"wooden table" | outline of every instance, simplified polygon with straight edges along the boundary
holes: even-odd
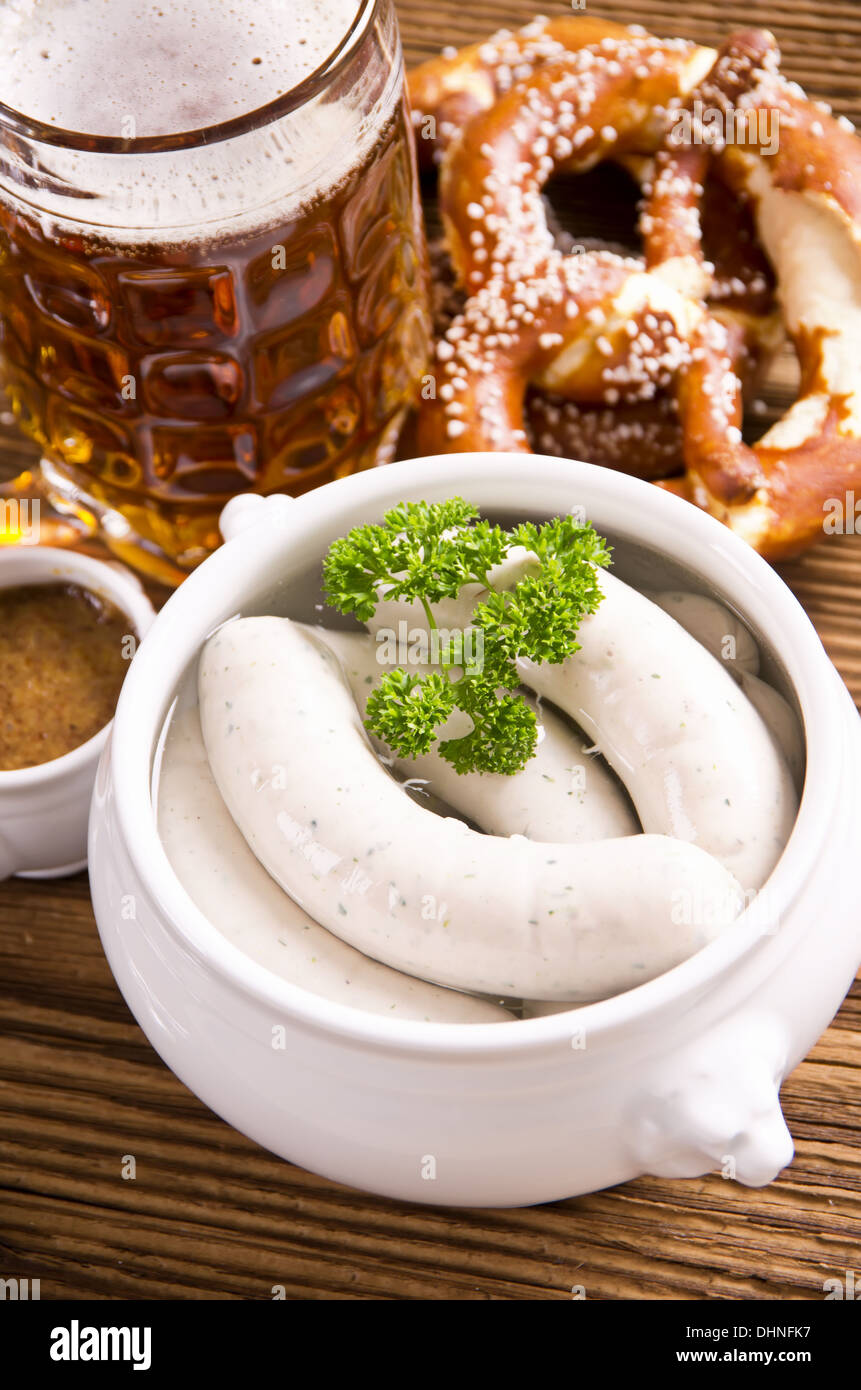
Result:
[[[278,1161],[217,1119],[166,1069],[133,1021],[110,975],[96,933],[84,874],[65,882],[0,884],[0,1012],[0,1274],[39,1277],[44,1298],[267,1299],[274,1284],[285,1284],[288,1298],[567,1299],[573,1284],[585,1285],[588,1299],[822,1298],[823,1279],[858,1266],[861,1231],[861,991],[857,983],[831,1028],[783,1087],[783,1107],[796,1143],[796,1158],[777,1183],[753,1192],[715,1176],[679,1183],[647,1178],[592,1196],[521,1211],[439,1211],[363,1196]],[[714,43],[734,25],[768,24],[783,44],[785,70],[855,120],[861,120],[861,84],[857,72],[861,9],[851,0],[709,3],[705,0],[589,0],[589,12]],[[861,535],[833,539],[784,569],[857,701],[861,698]],[[531,18],[531,0],[400,0],[402,32],[410,61]],[[7,426],[1,440],[7,464],[26,455]],[[124,1154],[138,1161],[135,1181],[121,1177]]]

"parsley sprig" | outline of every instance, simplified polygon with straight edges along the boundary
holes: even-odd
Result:
[[[386,512],[382,524],[362,524],[331,546],[324,564],[324,590],[329,605],[367,622],[383,599],[420,602],[430,631],[437,629],[434,605],[457,596],[466,584],[480,584],[488,593],[472,610],[471,628],[482,636],[483,658],[480,667],[463,666],[463,650],[454,642],[441,644],[438,669],[419,675],[398,668],[386,672],[368,698],[365,726],[403,759],[428,752],[457,708],[470,717],[473,729],[463,737],[443,739],[437,751],[460,772],[519,772],[535,752],[538,731],[534,712],[519,693],[518,657],[558,664],[579,649],[576,634],[582,616],[595,611],[602,598],[595,570],[611,563],[607,543],[587,524],[565,515],[540,525],[525,522],[508,531],[481,518],[475,506],[456,496],[442,503],[404,502]],[[518,546],[535,556],[518,582],[509,587],[494,585],[491,573]]]

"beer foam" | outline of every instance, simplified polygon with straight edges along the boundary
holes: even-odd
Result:
[[[0,100],[47,126],[127,139],[176,134],[240,117],[287,93],[324,63],[357,18],[358,0],[211,0],[2,0],[0,7]],[[104,153],[45,144],[36,147],[51,178],[32,180],[32,163],[25,158],[8,175],[0,167],[0,197],[36,217],[47,236],[72,228],[111,248],[210,242],[263,230],[297,216],[318,198],[338,187],[371,152],[401,95],[403,76],[397,33],[391,14],[375,20],[369,8],[350,41],[350,52],[373,37],[374,55],[364,52],[334,96],[326,89],[294,111],[240,135],[164,152]]]
[[[131,126],[136,137],[167,135],[213,125],[246,114],[288,92],[323,64],[356,19],[360,0],[193,0],[9,0],[0,6],[0,98],[6,105],[40,122],[87,134],[129,138]]]

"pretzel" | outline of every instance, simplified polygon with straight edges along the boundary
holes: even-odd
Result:
[[[548,253],[553,243],[540,191],[556,167],[579,171],[611,154],[650,170],[643,157],[657,148],[664,125],[664,104],[678,101],[691,65],[690,46],[612,27],[611,35],[594,20],[586,32],[580,20],[559,21],[563,33],[602,34],[601,41],[567,53],[563,61],[551,61],[544,26],[542,60],[527,81],[519,81],[492,106],[480,110],[446,151],[440,183],[441,206],[452,260],[462,282],[472,290],[520,265],[520,279],[530,277],[526,259]],[[702,265],[688,257],[687,285],[669,247],[666,256],[669,283],[637,284],[635,302],[591,307],[592,325],[570,324],[551,331],[561,352],[523,357],[531,364],[530,380],[548,390],[594,403],[614,404],[648,400],[669,387],[680,362],[681,341],[690,331],[693,313],[669,292],[675,280],[689,293],[704,292],[709,280]],[[734,335],[740,367],[747,351],[760,360],[774,343],[774,321],[769,316],[770,284],[760,264],[744,277],[744,263],[739,258],[728,267],[721,289],[725,316],[745,314],[744,334]],[[418,435],[444,447],[439,431],[426,421]],[[522,422],[508,422],[508,437],[523,437]],[[531,315],[528,305],[511,303],[512,316]],[[449,64],[460,81],[467,62]],[[447,437],[458,438],[459,422],[454,422]],[[444,408],[452,415],[458,407],[448,399]],[[758,282],[759,301],[753,304],[753,286]],[[655,430],[645,430],[644,441],[655,437]],[[444,342],[441,349],[444,358],[451,346]],[[658,320],[663,330],[653,337]]]
[[[652,155],[662,146],[666,105],[677,96],[690,59],[659,40],[648,36],[605,39],[599,47],[585,46],[556,62],[546,62],[527,79],[516,84],[492,106],[476,114],[447,151],[440,173],[440,206],[451,258],[460,281],[471,291],[499,270],[507,255],[525,246],[544,252],[553,244],[540,191],[555,170],[581,172],[611,156]],[[700,274],[687,289],[697,289],[704,279]]]
[[[527,434],[536,451],[561,457],[582,458],[653,481],[684,471],[682,432],[674,395],[659,389],[649,401],[623,401],[614,406],[586,404],[532,387],[526,395]],[[714,269],[709,301],[712,311],[725,322],[737,322],[742,329],[745,351],[735,366],[742,380],[745,400],[754,400],[764,372],[783,340],[783,329],[773,302],[773,278],[767,261],[754,238],[753,221],[747,206],[732,194],[723,180],[711,174],[706,179],[702,209],[703,248]],[[441,313],[435,321],[440,337],[463,304],[451,311],[452,293],[445,298],[448,317]],[[630,170],[648,188],[654,176],[651,160],[648,166]],[[435,286],[445,277],[439,253],[432,260]]]
[[[745,121],[745,140],[714,148],[731,183],[751,199],[759,237],[775,269],[783,315],[801,367],[801,394],[787,413],[752,449],[741,440],[741,386],[724,343],[710,342],[692,363],[678,400],[686,466],[685,477],[662,484],[712,513],[772,560],[789,557],[823,535],[824,510],[861,486],[861,145],[848,122],[833,118],[827,107],[813,102],[778,73],[779,52],[771,34],[747,30],[730,38],[700,92],[704,106]],[[767,151],[761,115],[777,112],[780,133],[776,150]],[[664,157],[667,181],[677,190],[684,152],[668,150]],[[664,255],[667,227],[656,223],[651,229],[658,255]],[[749,496],[744,482],[756,474],[760,483]],[[696,240],[695,220],[686,224],[691,241]]]
[[[440,160],[448,143],[473,116],[488,109],[515,84],[530,78],[536,70],[550,62],[560,62],[588,47],[609,57],[619,45],[643,47],[644,56],[651,56],[657,44],[664,72],[672,71],[671,85],[679,96],[692,89],[714,63],[715,51],[683,40],[653,40],[641,26],[623,26],[585,15],[570,15],[549,19],[541,15],[516,32],[501,30],[486,41],[457,50],[446,50],[443,55],[419,66],[408,75],[408,86],[420,162],[426,166]],[[660,121],[655,117],[655,136],[660,137]]]
[[[659,390],[648,400],[622,401],[614,406],[585,404],[533,387],[527,391],[525,413],[527,438],[538,452],[572,458],[586,458],[597,464],[631,472],[653,481],[683,471],[682,435],[675,400],[668,392]],[[774,311],[770,268],[753,239],[753,224],[748,211],[716,177],[706,182],[703,206],[703,240],[708,258],[715,264],[713,298],[719,314],[735,317],[743,325],[746,354],[738,364],[747,397],[752,396],[783,335],[778,316]],[[466,293],[458,284],[442,238],[429,241],[434,339],[441,339],[464,308]],[[627,249],[587,237],[577,243],[584,250],[613,249],[625,256]],[[556,225],[552,207],[548,215],[558,249],[566,249],[574,240]],[[652,161],[643,161],[631,173],[649,185]]]
[[[631,260],[581,258],[579,274],[553,257],[538,209],[539,175],[511,196],[512,179],[503,180],[506,199],[500,208],[498,187],[485,185],[470,211],[481,238],[464,233],[460,199],[451,197],[448,209],[461,271],[478,290],[441,346],[444,382],[419,427],[426,448],[527,448],[522,405],[527,383],[537,382],[578,399],[578,413],[609,402],[624,407],[670,391],[677,401],[686,475],[661,484],[712,512],[771,559],[792,555],[823,533],[823,512],[861,482],[861,148],[847,125],[779,76],[777,48],[771,36],[754,31],[737,35],[722,49],[713,71],[695,87],[668,99],[670,113],[687,97],[740,119],[741,137],[700,149],[666,144],[657,156],[642,225],[649,267],[645,283]],[[741,439],[742,390],[740,378],[751,356],[745,334],[763,323],[762,307],[744,296],[751,282],[719,279],[703,255],[700,239],[704,170],[711,167],[732,195],[750,201],[759,238],[776,272],[783,315],[801,365],[802,394],[784,418],[751,450]],[[473,147],[481,112],[445,156],[454,169]],[[556,97],[561,77],[545,77],[546,57],[526,86]],[[774,151],[756,119],[771,111],[781,117],[780,144]],[[644,309],[657,351],[637,354]],[[532,246],[533,265],[513,255],[516,243]],[[591,321],[603,318],[604,331],[596,338]],[[596,371],[595,350],[606,356],[603,368]],[[624,319],[633,302],[637,309],[629,328]],[[556,162],[565,162],[565,148],[554,150]],[[713,312],[695,297],[709,295]],[[622,334],[632,335],[627,354]]]
[[[499,98],[548,63],[571,64],[571,55],[591,51],[577,60],[586,68],[592,63],[616,66],[636,59],[634,74],[648,62],[656,68],[644,74],[649,84],[631,95],[653,103],[632,120],[631,109],[624,113],[627,139],[615,142],[611,154],[643,186],[651,177],[651,159],[641,151],[659,148],[664,134],[664,101],[671,109],[710,69],[718,52],[680,39],[657,40],[639,25],[623,26],[581,14],[550,19],[540,16],[517,32],[501,30],[485,42],[450,51],[413,69],[407,76],[420,162],[440,162],[450,142],[473,117],[495,105]],[[753,244],[737,201],[721,193],[716,179],[706,184],[706,232],[708,236],[709,208],[713,209],[715,275],[712,294],[731,311],[744,314],[757,337],[772,308],[768,266]],[[595,156],[585,161],[577,155],[560,167],[575,170],[599,162]],[[467,170],[464,205],[473,200]],[[773,323],[768,322],[763,336],[773,339]],[[640,138],[631,140],[633,124]]]
[[[660,42],[646,38],[608,41],[599,53],[587,47],[561,63],[546,63],[487,110],[478,113],[446,153],[441,176],[441,204],[453,263],[464,284],[478,289],[436,349],[445,379],[419,420],[418,441],[428,452],[450,448],[529,448],[523,422],[523,396],[527,380],[596,403],[648,399],[676,382],[698,323],[708,317],[702,305],[673,286],[686,268],[689,290],[703,292],[709,275],[693,256],[675,257],[672,246],[664,259],[672,263],[668,280],[661,277],[658,223],[653,238],[655,271],[647,271],[634,259],[598,252],[567,260],[554,250],[541,196],[542,185],[560,163],[585,168],[608,151],[646,153],[654,139],[651,102],[669,98],[674,79],[668,79]],[[736,356],[743,349],[742,336],[710,320],[700,331]],[[682,182],[681,195],[689,202],[690,188]],[[672,189],[666,188],[666,212],[672,203]]]
[[[679,380],[679,367],[690,359],[689,346],[699,320],[708,318],[704,308],[663,284],[636,259],[595,250],[573,258],[550,252],[542,261],[510,260],[507,275],[493,277],[471,298],[437,347],[438,381],[435,398],[424,403],[418,419],[417,443],[424,454],[486,449],[530,452],[523,417],[526,383],[551,375],[561,344],[568,341],[565,382],[576,380],[580,399],[601,402],[623,381],[630,399],[649,399],[664,376],[669,384]],[[619,347],[611,346],[627,324],[633,327],[633,337],[623,330]],[[574,320],[581,326],[577,338],[569,337]],[[713,332],[726,335],[722,326],[709,319]]]

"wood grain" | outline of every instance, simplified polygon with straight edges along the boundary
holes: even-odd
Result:
[[[452,1211],[420,1208],[357,1194],[276,1160],[215,1117],[167,1071],[131,1018],[113,982],[98,941],[84,875],[51,885],[13,881],[0,886],[0,1273],[42,1279],[42,1298],[266,1299],[281,1284],[289,1297],[332,1299],[569,1299],[572,1285],[584,1285],[589,1299],[821,1299],[824,1280],[858,1266],[861,1237],[861,986],[857,982],[833,1025],[783,1087],[783,1105],[798,1150],[790,1169],[764,1191],[749,1191],[715,1176],[679,1184],[647,1178],[601,1194],[521,1211]],[[861,120],[861,84],[857,69],[861,8],[851,0],[728,3],[604,0],[589,12],[714,43],[733,26],[764,24],[777,33],[787,71],[850,117]],[[781,571],[811,615],[835,664],[861,704],[861,535],[825,543]],[[401,1],[399,7],[407,56],[415,62],[447,42],[464,43],[532,17],[529,0]],[[12,473],[31,455],[7,424],[0,429],[4,469]],[[784,401],[792,375],[785,367],[772,384],[771,405]],[[121,1176],[123,1155],[137,1159],[134,1182]]]

